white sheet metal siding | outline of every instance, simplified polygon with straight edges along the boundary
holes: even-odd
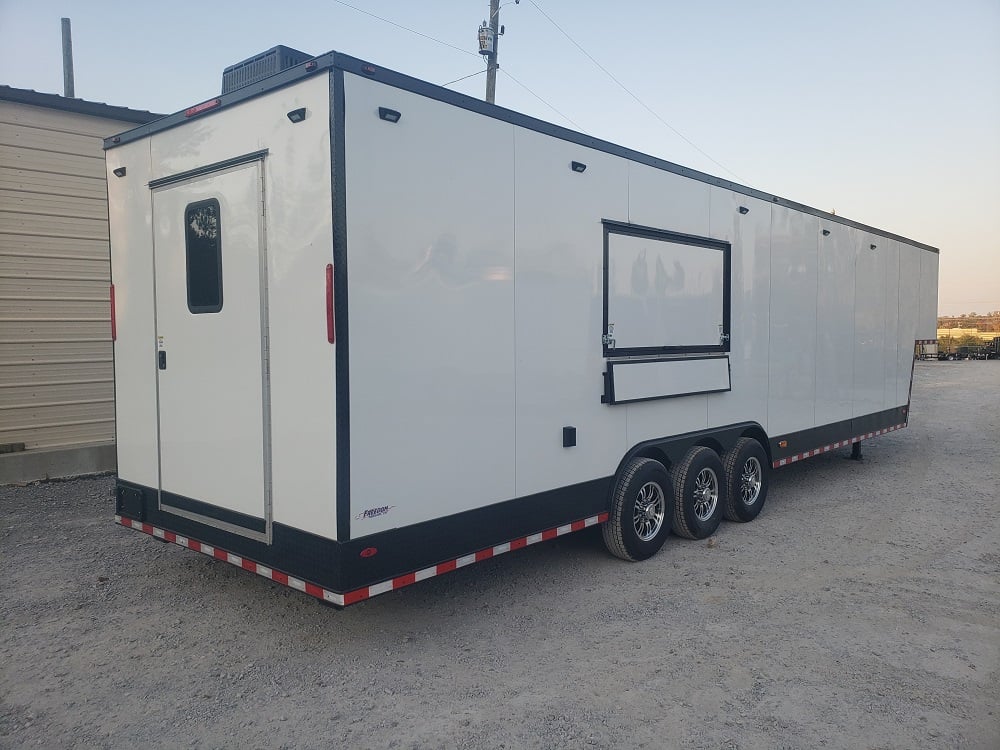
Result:
[[[109,288],[110,278],[106,186],[102,138],[132,127],[131,123],[0,100],[0,444],[24,443],[27,450],[114,442],[114,390],[110,326]]]

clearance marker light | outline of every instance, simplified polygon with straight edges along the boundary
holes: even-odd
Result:
[[[216,98],[191,107],[185,110],[184,115],[186,117],[191,117],[215,108],[221,105],[221,98]]]
[[[326,267],[326,312],[327,334],[328,342],[332,344],[335,343],[334,295],[333,276],[333,265],[329,263]]]

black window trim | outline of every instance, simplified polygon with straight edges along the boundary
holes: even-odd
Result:
[[[216,313],[221,312],[223,305],[222,226],[221,206],[217,198],[209,198],[186,204],[184,211],[185,265],[185,275],[188,311],[194,314]],[[192,299],[189,233],[188,219],[192,211],[208,205],[214,206],[216,212],[218,224],[218,235],[216,240],[217,250],[216,254],[218,286],[218,303],[214,305],[192,305]]]
[[[624,348],[609,348],[607,338],[602,337],[603,357],[609,358],[658,354],[684,354],[729,353],[731,348],[731,242],[607,219],[602,219],[603,231],[603,334],[607,333],[609,322],[609,274],[610,234],[617,234],[718,250],[723,253],[723,329],[720,343],[716,345],[628,347]]]

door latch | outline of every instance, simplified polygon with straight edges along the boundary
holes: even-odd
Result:
[[[614,323],[609,323],[607,327],[607,332],[602,335],[602,343],[607,349],[615,349],[614,327]]]
[[[165,350],[159,350],[158,353],[158,368],[161,370],[165,370],[167,366],[167,354]]]

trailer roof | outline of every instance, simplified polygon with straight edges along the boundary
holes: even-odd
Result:
[[[254,83],[211,99],[206,102],[105,139],[104,148],[109,149],[181,125],[191,119],[264,94],[325,70],[336,69],[355,74],[557,138],[752,197],[819,217],[826,220],[883,236],[938,254],[938,248],[818,209],[693,169],[523,114],[344,54],[333,51]]]

